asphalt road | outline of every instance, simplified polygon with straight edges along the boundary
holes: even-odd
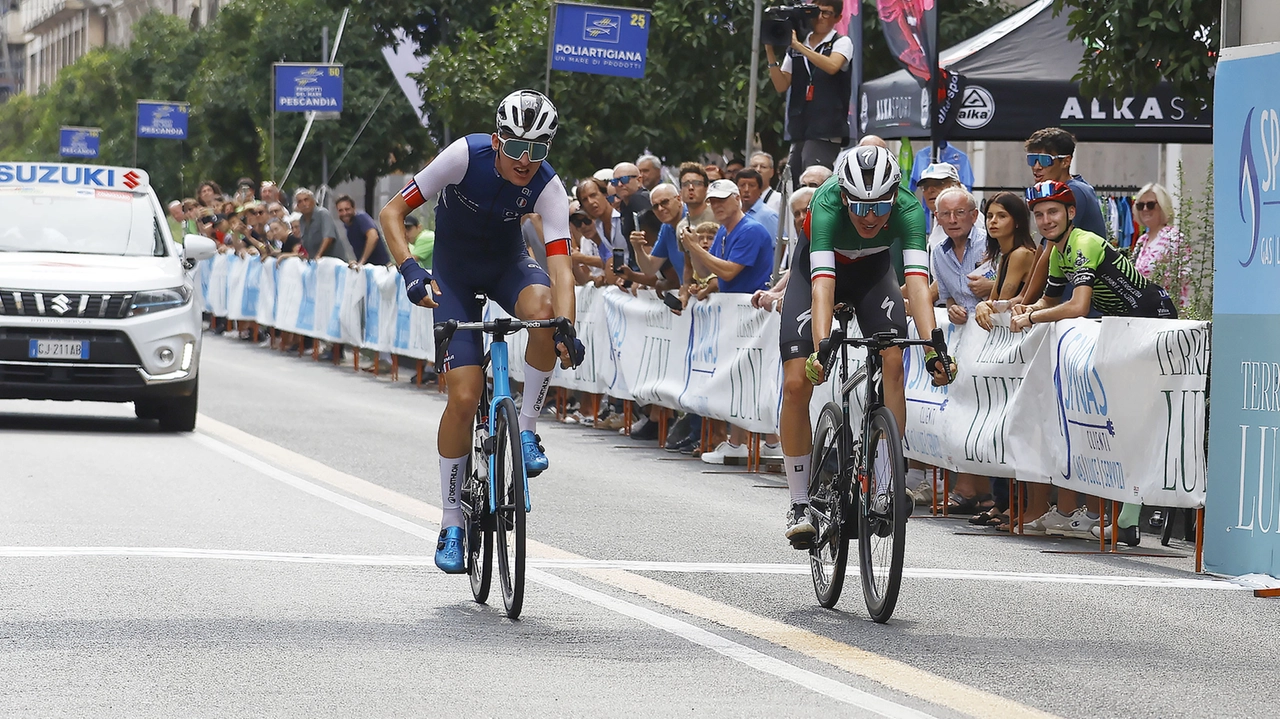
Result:
[[[1194,573],[1188,545],[1156,550],[1162,557],[1051,553],[1095,549],[1091,542],[985,536],[954,520],[916,518],[909,523],[908,575],[891,624],[869,622],[853,576],[836,611],[818,608],[804,561],[781,537],[786,496],[781,477],[717,470],[605,431],[542,423],[552,470],[532,482],[530,581],[522,620],[506,620],[497,594],[487,607],[472,602],[466,578],[442,575],[431,564],[439,500],[434,438],[444,396],[385,378],[287,356],[225,337],[208,337],[202,361],[201,420],[194,435],[167,435],[134,417],[130,405],[0,401],[0,716],[523,716],[1252,717],[1277,715],[1280,603]]]

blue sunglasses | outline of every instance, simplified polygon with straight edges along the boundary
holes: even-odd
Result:
[[[893,208],[894,202],[890,201],[870,202],[849,201],[848,206],[850,211],[855,215],[859,217],[865,217],[869,214],[873,214],[879,217],[882,217],[889,214]]]
[[[1058,159],[1070,157],[1070,155],[1055,155],[1043,153],[1027,153],[1027,165],[1032,168],[1038,164],[1043,168],[1049,167]]]

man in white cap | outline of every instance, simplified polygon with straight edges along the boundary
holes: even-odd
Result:
[[[917,184],[920,191],[928,225],[932,228],[928,238],[928,243],[930,254],[935,245],[946,239],[946,233],[934,220],[936,209],[936,199],[943,190],[952,187],[957,187],[961,185],[957,168],[947,163],[935,163],[927,166],[922,172]]]

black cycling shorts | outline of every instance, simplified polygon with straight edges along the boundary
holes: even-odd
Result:
[[[907,335],[905,304],[890,257],[890,249],[850,262],[837,257],[835,303],[854,306],[856,320],[863,336],[890,331],[904,339]],[[811,322],[811,307],[810,248],[808,242],[802,242],[795,250],[781,311],[780,346],[782,361],[809,357],[814,351]]]

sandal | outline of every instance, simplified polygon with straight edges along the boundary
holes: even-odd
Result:
[[[980,526],[998,526],[1009,521],[1009,517],[994,506],[969,519],[969,523]]]
[[[981,494],[967,499],[954,491],[948,497],[947,512],[951,514],[974,514],[994,507],[994,499],[991,494]]]

